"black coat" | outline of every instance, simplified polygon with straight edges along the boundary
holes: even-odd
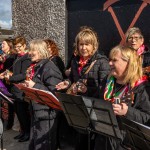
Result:
[[[53,56],[51,59],[52,62],[58,67],[62,74],[65,79],[65,67],[64,63],[60,57],[58,56]]]
[[[109,63],[108,64],[108,59],[104,56],[96,52],[87,63],[83,68],[80,75],[78,72],[79,61],[80,57],[78,56],[77,56],[72,60],[71,69],[70,79],[72,83],[75,82],[76,82],[80,79],[87,79],[87,92],[85,94],[86,96],[95,97],[99,97],[100,91],[100,87],[103,80],[108,74],[110,70]],[[87,70],[91,64],[94,60],[97,60],[93,67],[90,70],[86,75],[84,74]]]
[[[6,57],[6,59],[4,63],[3,64],[3,69],[1,70],[0,71],[1,74],[3,72],[6,71],[7,68],[9,71],[12,71],[13,67],[13,63],[17,57],[17,54],[8,54]]]
[[[144,53],[142,54],[143,58],[143,65],[141,66],[145,67],[150,66],[150,51],[146,46]]]
[[[135,121],[140,123],[143,124],[150,126],[150,102],[148,94],[146,91],[146,82],[143,84],[139,84],[141,85],[137,86],[134,92],[134,103],[129,105],[128,108],[127,114],[125,116],[127,119]],[[105,150],[107,149],[112,150],[123,150],[125,149],[121,146],[120,141],[116,140],[112,138],[108,138],[102,135],[98,135],[96,136],[95,145],[95,150],[100,150],[98,149]],[[125,144],[129,142],[125,135],[125,131],[123,130],[121,130],[121,132],[123,136],[123,143]],[[120,118],[120,116],[117,116],[118,123],[121,125]],[[104,85],[105,87],[105,84]]]
[[[14,61],[13,66],[13,74],[9,79],[10,83],[18,83],[23,82],[26,78],[26,71],[29,66],[30,66],[31,62],[30,57],[29,59],[28,54],[23,55],[25,56],[17,57],[18,58]],[[13,86],[11,90],[11,92],[16,100],[23,100],[23,92],[20,90],[15,86]]]
[[[34,80],[35,84],[33,88],[42,89],[40,90],[51,91],[54,95],[54,93],[56,90],[55,86],[63,80],[62,74],[61,73],[57,66],[51,61],[47,59],[45,60],[43,60],[39,62],[36,66],[34,70],[35,70],[35,73],[33,77],[33,82]],[[49,107],[47,106],[35,103],[33,103],[33,109],[39,110],[44,109],[49,109]],[[43,115],[44,117],[44,114]]]
[[[31,131],[29,147],[29,150],[37,149],[50,150],[48,149],[55,150],[57,149],[57,116],[57,111],[45,105],[40,104],[33,101],[32,102],[32,111],[31,116],[32,120]],[[51,91],[54,95],[54,93],[56,90],[55,86],[63,80],[62,74],[61,73],[57,66],[51,61],[48,59],[44,59],[46,60],[41,60],[35,67],[34,69],[35,73],[32,80],[35,82],[34,88],[47,91]]]

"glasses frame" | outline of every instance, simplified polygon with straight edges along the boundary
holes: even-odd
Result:
[[[14,49],[19,49],[24,45],[19,45],[21,46],[14,46]]]
[[[137,40],[144,38],[141,36],[138,36],[134,37],[130,37],[129,36],[128,41],[134,41],[132,40],[139,41]]]

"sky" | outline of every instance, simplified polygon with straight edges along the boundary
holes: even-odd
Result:
[[[12,15],[11,4],[11,0],[0,0],[0,27],[3,28],[10,29],[12,26]]]

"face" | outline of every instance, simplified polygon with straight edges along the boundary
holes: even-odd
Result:
[[[80,41],[78,45],[80,55],[84,58],[86,59],[87,57],[88,59],[89,55],[90,57],[94,49],[92,44],[88,43],[84,41]]]
[[[3,41],[2,44],[2,51],[5,53],[9,52],[10,48],[6,41]]]
[[[50,56],[51,58],[52,54],[52,51],[50,45],[48,48]]]
[[[140,47],[144,42],[143,36],[142,38],[141,35],[137,33],[136,33],[132,35],[128,38],[127,45],[131,47],[136,50],[138,50]]]
[[[31,50],[29,53],[30,57],[32,62],[39,62],[41,59],[38,51],[36,50]]]
[[[113,75],[116,79],[121,80],[123,80],[127,66],[128,62],[122,59],[122,55],[121,52],[118,52],[114,58],[109,61],[109,63],[111,70],[111,75]]]
[[[23,45],[20,43],[19,43],[14,46],[14,47],[17,53],[20,54],[24,52],[25,52],[26,45],[25,44]]]

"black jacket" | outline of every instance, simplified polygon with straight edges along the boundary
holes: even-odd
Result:
[[[150,66],[150,51],[146,46],[144,53],[142,54],[143,56],[143,65],[141,66],[145,67]]]
[[[149,120],[150,122],[150,99],[147,92],[146,91],[146,83],[144,84],[142,84],[138,86],[134,92],[134,103],[128,107],[128,111],[126,115],[126,118],[130,120],[132,120],[138,122],[142,124],[146,124],[148,125]],[[150,124],[149,125],[150,127]]]
[[[134,103],[129,105],[128,108],[127,114],[125,116],[127,119],[135,121],[139,123],[144,124],[148,126],[150,126],[150,100],[148,95],[146,91],[146,82],[142,84],[141,84],[135,88],[134,93]],[[101,135],[96,135],[95,144],[95,150],[100,150],[98,149],[105,150],[107,149],[112,150],[125,150],[124,146],[120,143],[120,141],[110,137],[109,138],[100,134]],[[125,145],[129,144],[129,139],[127,138],[125,130],[124,131],[122,127],[121,130],[121,132],[123,137],[122,142]],[[117,119],[120,126],[121,128],[122,122],[121,124],[120,116],[117,116]],[[105,87],[105,84],[102,85]],[[104,89],[103,87],[102,89]],[[101,98],[103,98],[102,96]]]
[[[54,95],[54,93],[56,90],[55,86],[63,80],[62,74],[61,73],[57,66],[51,61],[48,59],[44,59],[46,60],[41,60],[36,66],[34,70],[35,70],[35,73],[32,80],[36,83],[35,84],[33,88],[42,89],[40,90],[51,91]],[[36,103],[32,102],[33,108],[33,110],[43,110],[41,109],[47,110],[45,109],[49,110],[49,107],[45,105],[43,105]],[[43,115],[44,118],[44,114],[41,114],[41,115],[40,119]]]
[[[100,92],[100,88],[102,81],[108,74],[110,70],[109,64],[108,63],[108,59],[104,56],[96,52],[87,63],[83,68],[80,75],[78,72],[79,61],[80,57],[78,56],[76,56],[72,61],[71,67],[71,71],[70,78],[69,78],[72,83],[75,82],[76,82],[80,79],[87,79],[87,91],[84,95],[92,97],[99,97]],[[85,75],[85,73],[91,64],[94,60],[97,60],[93,67],[91,68],[89,72]]]
[[[31,62],[30,57],[29,59],[28,54],[23,55],[25,56],[17,57],[18,58],[14,61],[13,66],[13,74],[10,78],[10,80],[9,78],[10,83],[18,83],[23,82],[26,78],[26,71],[29,66],[30,66]],[[20,90],[15,86],[13,86],[11,90],[11,92],[16,100],[23,100],[23,92]]]
[[[63,76],[64,79],[65,77],[65,67],[64,63],[60,57],[58,56],[53,56],[51,59],[52,62],[58,67],[61,72]]]
[[[3,69],[0,70],[0,74],[1,73],[7,70],[6,69],[10,70],[8,71],[12,71],[13,67],[13,63],[17,57],[17,54],[8,54],[6,57],[6,59],[4,63],[3,64]]]

